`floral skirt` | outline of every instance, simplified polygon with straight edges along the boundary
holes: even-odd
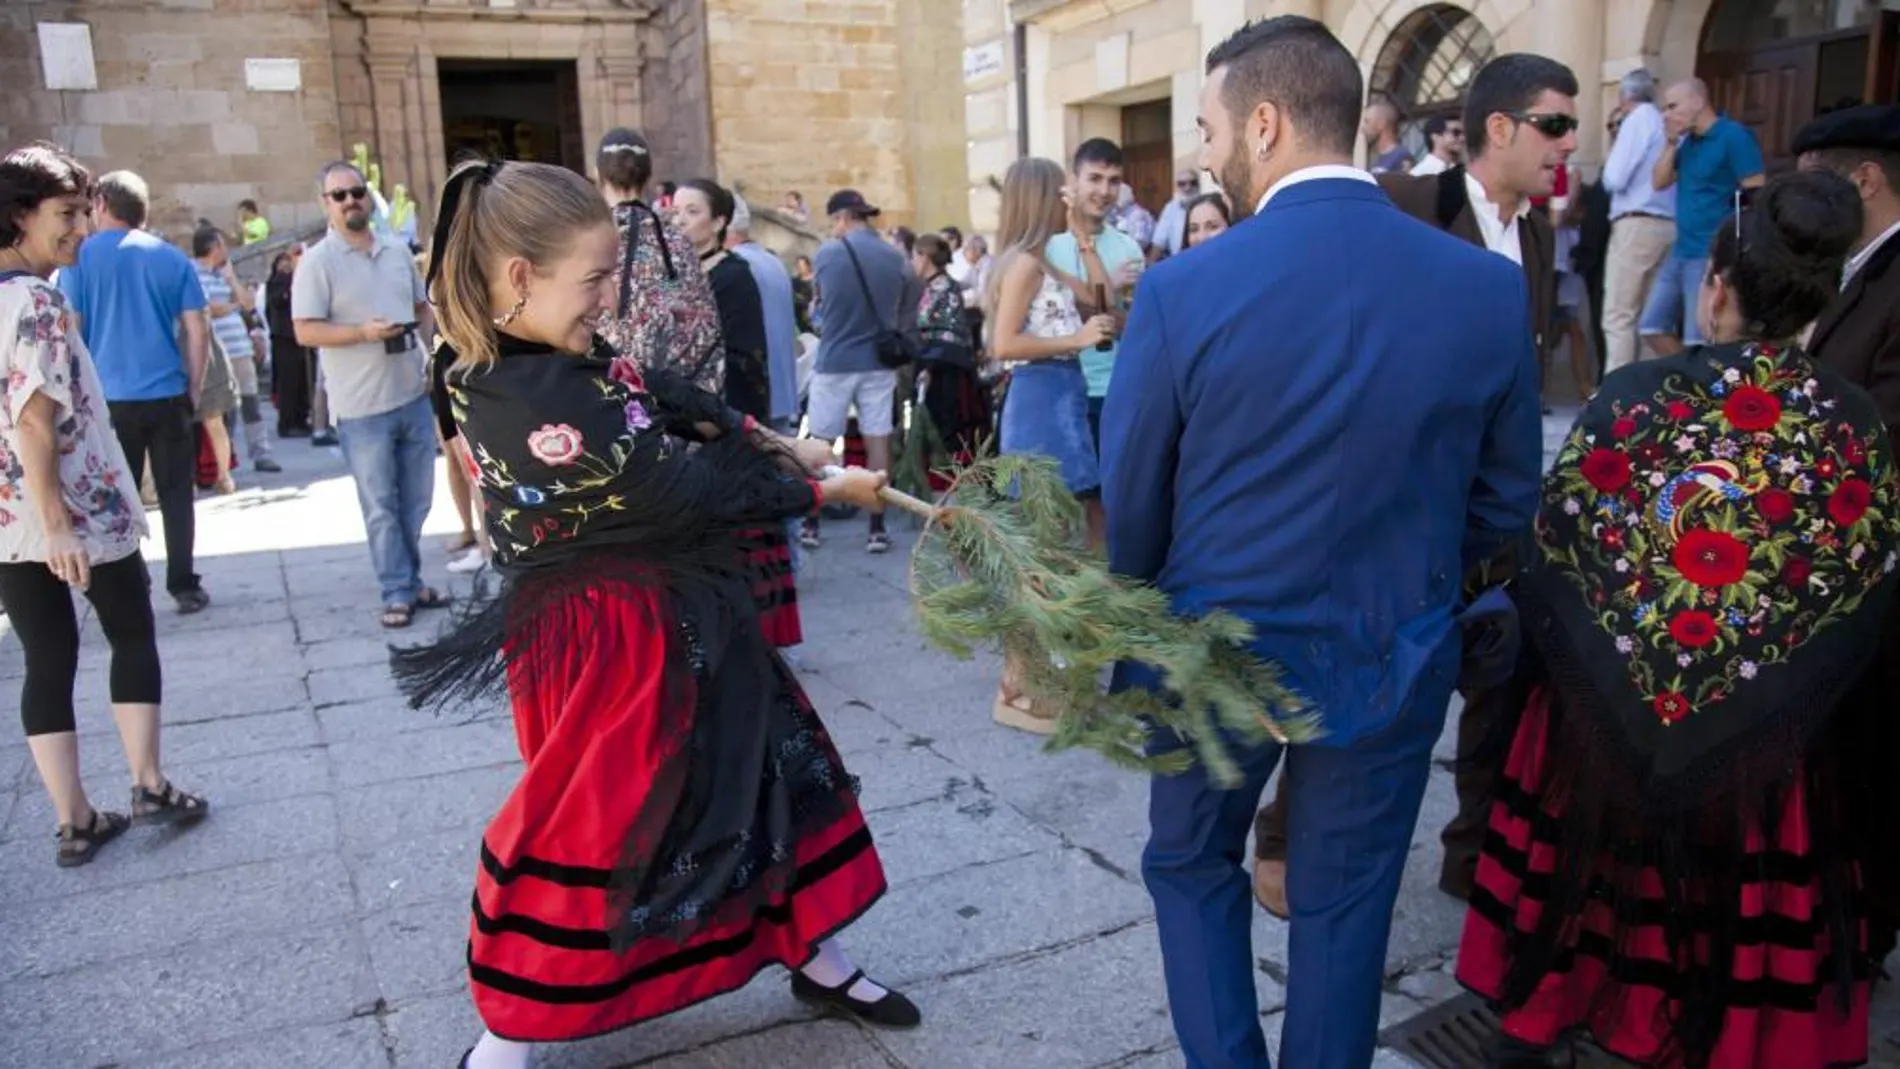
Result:
[[[514,727],[527,770],[483,835],[468,952],[470,991],[485,1026],[501,1037],[530,1042],[575,1040],[624,1028],[739,988],[767,965],[802,966],[822,941],[865,912],[886,890],[881,864],[856,800],[856,787],[794,678],[770,652],[733,660],[750,682],[751,664],[766,664],[771,693],[755,705],[670,695],[661,667],[682,632],[661,624],[663,592],[624,590],[576,595],[569,617],[587,624],[550,635],[542,672],[510,666]],[[665,897],[635,895],[630,903],[615,882],[631,863],[629,845],[643,875],[638,887],[664,887]],[[706,724],[702,719],[741,707],[770,709],[765,722]],[[714,811],[737,806],[744,826],[736,835],[710,822]],[[693,651],[695,666],[710,663],[707,651]],[[715,766],[703,754],[724,754]],[[700,688],[719,685],[701,675]]]
[[[1601,856],[1587,870],[1592,889],[1587,908],[1564,927],[1559,954],[1524,1005],[1503,1015],[1505,1033],[1536,1045],[1550,1045],[1575,1028],[1584,1030],[1606,1050],[1644,1065],[1677,1069],[1687,1064],[1670,1040],[1682,992],[1723,988],[1729,993],[1720,1032],[1702,1069],[1830,1069],[1861,1064],[1868,1055],[1868,984],[1857,974],[1844,1005],[1837,976],[1843,953],[1857,959],[1865,947],[1865,925],[1854,920],[1856,946],[1842,947],[1831,939],[1820,877],[1808,839],[1808,797],[1797,776],[1776,819],[1746,830],[1744,866],[1760,878],[1743,885],[1739,901],[1692,900],[1671,915],[1654,870],[1626,856]],[[1553,760],[1551,714],[1547,696],[1541,689],[1531,696],[1511,747],[1479,865],[1458,959],[1458,980],[1484,997],[1500,998],[1518,941],[1536,930],[1560,862],[1557,829],[1563,816],[1561,803],[1540,793]],[[1735,948],[1727,976],[1711,975],[1711,964],[1697,946],[1672,945],[1662,925],[1665,918],[1694,932],[1727,932]],[[1628,917],[1619,918],[1609,901],[1611,888],[1638,888],[1641,901],[1621,903]]]

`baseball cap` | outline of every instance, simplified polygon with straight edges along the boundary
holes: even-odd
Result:
[[[880,214],[880,209],[866,202],[861,193],[852,189],[844,189],[833,193],[827,201],[826,212],[828,216],[848,212],[861,218],[875,217]]]

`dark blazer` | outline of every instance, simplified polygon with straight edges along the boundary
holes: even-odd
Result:
[[[1285,667],[1288,681],[1325,711],[1327,746],[1347,746],[1385,729],[1407,707],[1444,709],[1459,666],[1458,613],[1462,570],[1528,528],[1537,503],[1542,451],[1537,364],[1530,343],[1523,276],[1502,260],[1407,217],[1371,182],[1318,177],[1282,188],[1261,212],[1227,234],[1149,268],[1138,289],[1106,402],[1100,435],[1110,563],[1115,572],[1154,583],[1187,616],[1226,608],[1254,625],[1258,654]],[[1150,685],[1137,666],[1122,665],[1116,686]]]
[[[1391,173],[1379,175],[1377,180],[1402,211],[1483,248],[1484,241],[1465,186],[1466,168],[1458,166],[1432,176],[1414,176]],[[1524,270],[1529,289],[1532,332],[1539,357],[1547,355],[1556,341],[1552,327],[1557,289],[1554,235],[1549,221],[1534,210],[1523,217],[1518,226]]]
[[[1900,433],[1900,236],[1890,237],[1852,278],[1844,291],[1817,321],[1806,348],[1820,363],[1837,371],[1872,394],[1891,433]]]

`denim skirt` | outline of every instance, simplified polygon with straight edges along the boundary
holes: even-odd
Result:
[[[1002,415],[1000,434],[1002,452],[1013,455],[1041,455],[1056,459],[1065,486],[1078,497],[1099,494],[1101,482],[1096,449],[1089,431],[1087,384],[1078,360],[1072,359],[1034,361],[1012,368]]]

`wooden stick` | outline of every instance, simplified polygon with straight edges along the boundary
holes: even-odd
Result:
[[[934,521],[939,517],[940,511],[938,507],[902,491],[886,486],[878,492],[879,498],[887,504],[916,515],[928,521]],[[820,471],[821,477],[828,478],[844,474],[845,469],[835,465],[828,465]]]

